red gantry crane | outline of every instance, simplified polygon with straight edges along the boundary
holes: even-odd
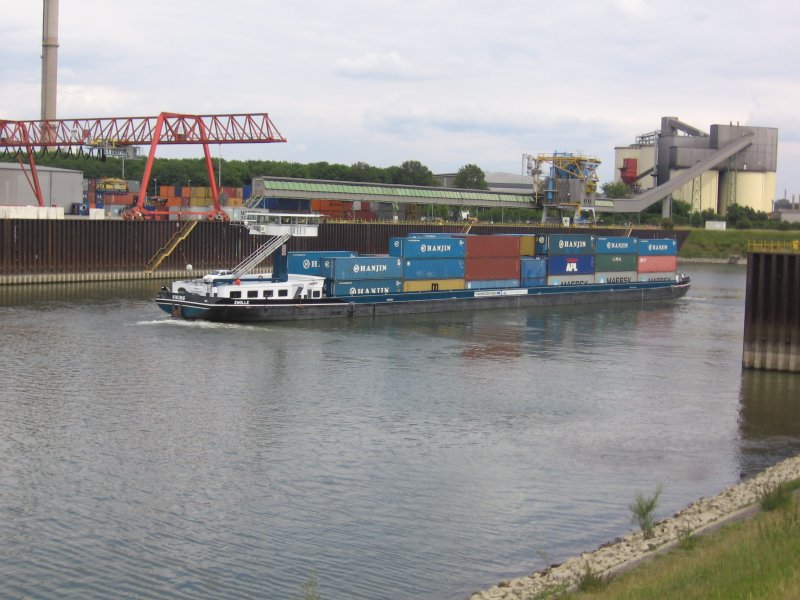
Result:
[[[214,115],[192,115],[162,112],[156,117],[142,117],[46,120],[42,121],[13,121],[0,119],[0,149],[15,150],[19,164],[25,170],[22,159],[26,154],[30,172],[26,176],[40,206],[44,206],[43,197],[36,170],[35,149],[69,149],[74,147],[96,149],[112,148],[117,151],[139,145],[150,145],[137,202],[122,215],[127,219],[146,219],[151,215],[170,214],[167,210],[145,211],[146,194],[158,144],[202,144],[213,200],[213,208],[207,211],[195,211],[187,214],[203,215],[210,219],[228,219],[219,203],[219,190],[214,174],[209,144],[258,143],[287,142],[265,113]]]

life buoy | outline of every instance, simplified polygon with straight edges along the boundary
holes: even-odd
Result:
[[[241,280],[237,278],[234,282],[236,286],[241,285]]]

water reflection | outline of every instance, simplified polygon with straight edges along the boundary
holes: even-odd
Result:
[[[741,434],[741,467],[742,477],[750,476],[784,458],[797,455],[800,451],[800,439],[797,434],[800,430],[800,374],[752,370],[742,370],[740,397],[739,426]]]

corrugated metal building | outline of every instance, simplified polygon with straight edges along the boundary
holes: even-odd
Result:
[[[776,187],[778,128],[733,125],[711,125],[709,134],[671,117],[663,117],[661,130],[639,136],[633,145],[615,147],[615,181],[621,181],[626,159],[636,159],[636,182],[641,192],[667,182],[683,171],[710,157],[727,143],[746,134],[753,134],[753,143],[730,158],[687,183],[672,194],[673,198],[690,204],[693,210],[711,210],[724,215],[728,206],[735,203],[758,211],[771,212]]]
[[[72,204],[82,202],[83,196],[83,172],[42,166],[36,166],[45,206],[52,206],[63,207],[68,214]],[[30,172],[26,165],[25,172],[18,164],[10,163],[0,163],[0,205],[9,206],[38,206],[38,202],[28,180]]]

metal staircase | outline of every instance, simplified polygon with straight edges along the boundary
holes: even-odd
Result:
[[[147,263],[145,267],[145,271],[152,273],[180,244],[185,239],[186,239],[197,225],[199,221],[194,220],[184,222],[162,248],[159,249]]]
[[[233,268],[233,274],[237,278],[248,273],[267,258],[290,238],[292,234],[286,233],[272,238],[260,247],[253,253],[246,258],[239,264]]]

